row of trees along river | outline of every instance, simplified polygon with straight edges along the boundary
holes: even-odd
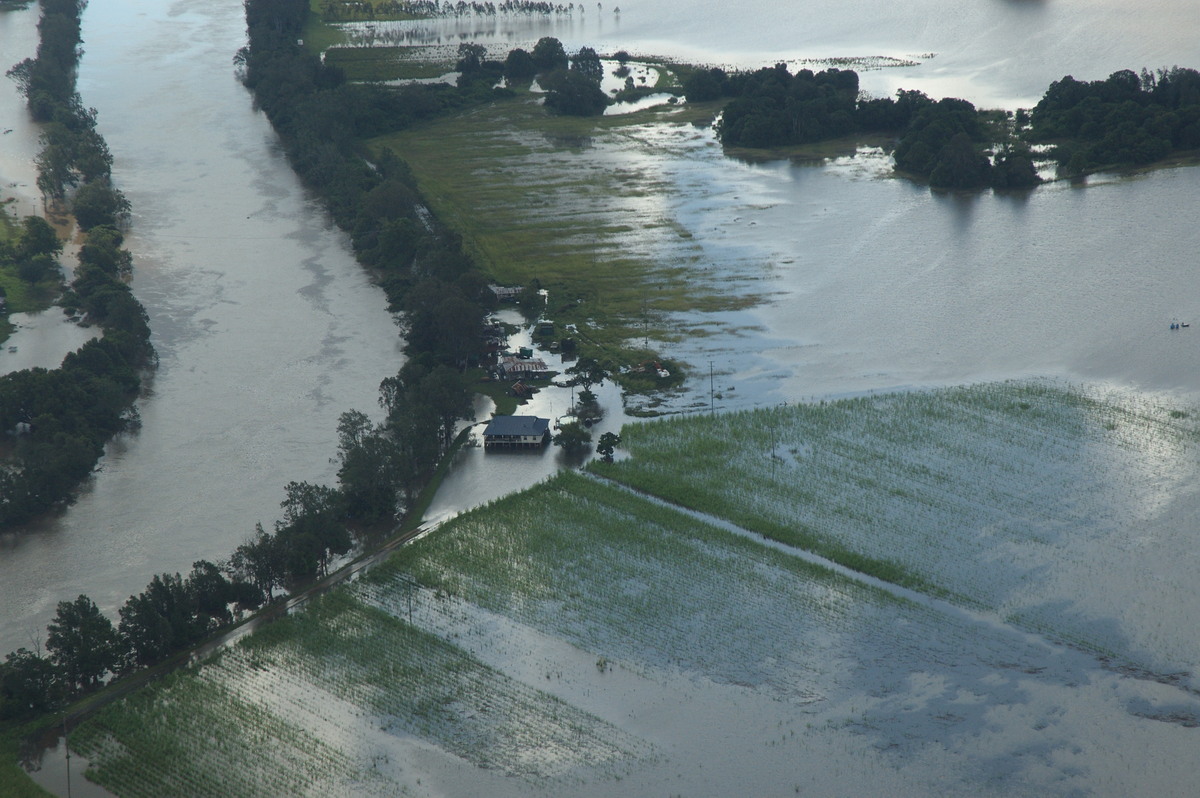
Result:
[[[146,313],[126,283],[132,260],[118,226],[128,219],[129,203],[111,181],[112,156],[97,128],[96,111],[84,107],[75,85],[83,3],[79,0],[44,0],[39,25],[40,42],[35,56],[17,63],[8,73],[20,86],[33,119],[42,124],[42,147],[37,159],[37,186],[51,212],[73,214],[84,236],[70,289],[61,303],[68,312],[79,312],[102,327],[105,333],[67,356],[58,370],[30,369],[0,376],[0,429],[17,433],[6,467],[0,469],[0,529],[24,522],[67,500],[100,459],[107,439],[130,424],[132,403],[140,384],[138,372],[150,362],[153,353]],[[12,262],[32,282],[53,269],[62,246],[50,225],[37,217],[26,218],[16,245],[0,251],[0,259]]]
[[[358,147],[361,136],[409,124],[412,120],[488,98],[472,83],[457,89],[420,87],[399,91],[346,84],[338,73],[295,45],[309,8],[303,1],[253,0],[245,5],[250,43],[238,55],[245,82],[280,135],[290,162],[312,190],[322,196],[336,221],[351,232],[355,252],[378,272],[393,307],[404,311],[408,360],[396,375],[381,381],[379,402],[386,415],[379,424],[357,409],[341,413],[338,426],[337,488],[297,480],[286,484],[282,518],[270,534],[259,523],[254,535],[217,564],[198,559],[187,577],[163,572],[121,606],[116,627],[87,594],[59,602],[45,638],[46,652],[21,646],[0,667],[0,716],[19,717],[46,711],[62,701],[101,685],[109,673],[125,673],[158,662],[232,621],[231,609],[250,610],[275,597],[273,591],[324,575],[331,561],[352,549],[350,530],[390,523],[407,509],[441,457],[448,452],[459,420],[473,416],[471,390],[462,371],[480,354],[484,317],[495,301],[486,281],[463,252],[459,238],[443,228],[422,207],[406,165],[388,156],[369,164]]]

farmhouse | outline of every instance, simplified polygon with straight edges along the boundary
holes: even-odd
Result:
[[[540,448],[546,445],[549,438],[549,420],[533,416],[501,416],[493,417],[483,432],[485,449],[502,448]]]

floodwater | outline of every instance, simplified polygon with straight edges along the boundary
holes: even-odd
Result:
[[[15,82],[6,77],[0,80],[0,200],[10,201],[7,207],[10,214],[26,216],[39,210],[36,182],[37,175],[33,160],[39,149],[38,140],[39,132],[25,108],[25,101]],[[31,4],[28,8],[0,12],[0,72],[6,72],[14,63],[35,56],[38,42],[37,23],[39,13],[37,4]]]
[[[0,348],[0,374],[32,368],[56,369],[67,353],[74,351],[99,333],[99,329],[94,327],[83,327],[74,323],[56,306],[43,311],[11,314],[8,319],[16,328]]]

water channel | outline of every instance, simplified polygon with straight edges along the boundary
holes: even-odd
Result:
[[[87,9],[79,89],[115,155],[114,175],[133,205],[134,290],[148,310],[161,363],[139,405],[143,426],[111,444],[99,472],[71,509],[25,534],[0,537],[0,653],[31,643],[61,601],[84,591],[110,614],[157,571],[187,571],[195,559],[224,557],[261,522],[273,522],[286,481],[331,481],[337,414],[351,407],[374,411],[377,384],[400,365],[399,338],[382,294],[354,263],[345,241],[294,178],[267,123],[235,78],[231,55],[245,42],[241,2],[131,0]],[[1200,171],[1185,169],[1048,187],[1023,197],[948,197],[884,176],[887,163],[867,152],[829,165],[743,164],[723,158],[704,133],[691,142],[651,149],[675,190],[660,201],[700,241],[712,263],[762,262],[770,301],[737,319],[738,333],[692,342],[679,354],[694,365],[716,361],[724,407],[894,387],[1046,373],[1192,395],[1200,391],[1200,341],[1165,331],[1171,317],[1200,319],[1192,272],[1200,234],[1188,215],[1200,188]],[[995,0],[965,12],[943,0],[898,6],[873,0],[814,3],[801,21],[787,4],[756,2],[751,9],[695,0],[684,14],[677,4],[654,0],[567,21],[529,21],[474,31],[482,40],[514,46],[558,34],[570,50],[583,44],[742,66],[808,58],[888,56],[916,65],[864,72],[864,87],[882,94],[901,86],[968,97],[979,104],[1027,105],[1063,73],[1095,80],[1118,68],[1200,63],[1189,4],[1177,1],[1136,8],[1114,2]],[[459,470],[433,509],[438,517],[549,473],[558,463],[550,453],[516,479],[517,469]],[[35,11],[0,14],[0,54],[8,64],[28,54]],[[16,127],[0,151],[6,193],[30,185],[29,171],[9,181],[10,165],[29,157],[36,130]],[[453,46],[470,23],[459,20],[423,26],[421,36]],[[683,410],[709,395],[705,378],[677,403]],[[548,416],[562,400],[548,395],[533,410]],[[580,157],[624,157],[601,146]]]

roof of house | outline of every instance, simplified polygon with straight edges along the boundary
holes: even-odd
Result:
[[[549,427],[549,419],[532,416],[508,416],[500,415],[493,418],[484,430],[484,436],[540,436],[545,434]]]

